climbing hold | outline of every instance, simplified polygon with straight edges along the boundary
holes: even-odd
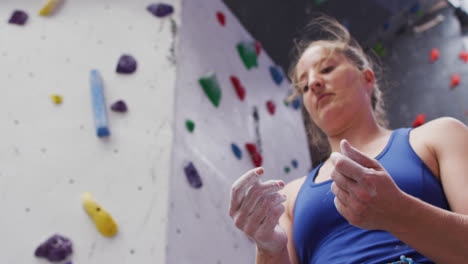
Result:
[[[418,114],[416,118],[413,122],[412,127],[414,128],[420,126],[420,125],[424,124],[426,116],[425,114]]]
[[[120,112],[122,113],[127,112],[128,109],[126,104],[123,100],[119,100],[117,101],[111,105],[111,110],[113,110],[115,112]]]
[[[410,11],[413,14],[417,14],[418,16],[418,12],[419,14],[422,10],[421,11],[421,6],[419,2],[417,2],[411,6]]]
[[[232,143],[231,146],[232,150],[234,154],[237,158],[237,159],[241,160],[242,158],[242,152],[240,148],[234,143]]]
[[[96,131],[98,137],[109,136],[110,132],[108,124],[107,117],[106,107],[104,95],[102,81],[98,70],[95,69],[90,72],[90,81],[92,100],[93,111]]]
[[[268,112],[272,115],[274,115],[276,108],[276,106],[274,102],[270,100],[268,101],[267,101],[266,105]]]
[[[287,99],[284,99],[283,101],[285,105],[285,106],[289,106],[289,101],[288,103]]]
[[[218,107],[220,102],[221,96],[221,89],[217,80],[216,75],[214,72],[208,72],[199,79],[199,82],[203,89],[205,93],[208,97],[215,107]]]
[[[111,215],[105,210],[94,200],[90,192],[85,192],[82,196],[82,201],[84,208],[88,214],[91,218],[99,232],[103,235],[109,237],[114,236],[118,229],[117,225]]]
[[[257,107],[254,106],[253,110],[253,114],[252,114],[255,121],[258,123],[259,119],[259,117]]]
[[[230,76],[231,83],[232,83],[236,92],[236,93],[241,101],[243,101],[245,97],[246,92],[245,89],[240,82],[240,80],[235,76]]]
[[[61,104],[62,102],[62,96],[55,94],[53,94],[50,96],[52,100],[55,104]]]
[[[247,149],[250,155],[252,161],[255,167],[260,167],[262,164],[262,157],[260,153],[259,153],[255,144],[250,143],[246,143],[245,146]]]
[[[292,103],[292,107],[296,110],[298,110],[300,108],[301,102],[301,98],[299,97],[295,98],[291,103]]]
[[[190,163],[188,165],[184,167],[184,169],[187,179],[189,183],[192,187],[197,189],[202,187],[202,183],[201,178],[198,172],[192,162],[188,162]]]
[[[216,14],[217,19],[219,23],[223,26],[225,26],[225,15],[221,12],[219,10]]]
[[[249,71],[252,67],[258,67],[257,58],[257,54],[256,47],[254,42],[242,42],[236,45],[237,49],[237,50],[244,64]]]
[[[23,25],[25,24],[28,18],[28,14],[21,10],[15,10],[12,14],[8,22],[8,23],[12,24]]]
[[[137,63],[136,61],[131,55],[123,54],[119,59],[116,69],[116,72],[125,74],[129,74],[134,73],[137,67]]]
[[[385,31],[388,31],[391,27],[391,21],[387,21],[384,25],[383,27]]]
[[[435,48],[431,50],[430,53],[430,62],[432,63],[440,57],[440,53],[438,49],[436,48]]]
[[[269,68],[271,76],[274,81],[277,85],[280,85],[284,78],[283,75],[278,67],[272,66],[269,67]]]
[[[195,127],[195,123],[191,120],[186,120],[186,122],[185,122],[187,130],[191,133],[193,132]]]
[[[285,173],[289,173],[290,172],[290,168],[287,166],[285,166],[284,169]]]
[[[147,10],[157,17],[164,17],[169,15],[173,13],[174,9],[171,5],[162,3],[155,3],[148,6],[147,5]]]
[[[459,56],[466,64],[468,61],[468,52],[466,51],[462,51]]]
[[[402,35],[407,31],[408,27],[408,26],[409,25],[405,24],[400,27],[398,29],[395,33],[397,36],[401,36]]]
[[[298,162],[295,158],[294,161],[293,159],[291,163],[294,168],[297,168],[298,166]]]
[[[327,1],[325,0],[314,0],[314,1],[316,5],[320,5],[324,3],[325,2]]]
[[[254,41],[257,56],[259,56],[261,52],[262,47],[260,42],[256,40],[255,43]]]
[[[387,53],[387,51],[380,42],[376,43],[373,49],[379,56],[385,56]]]
[[[451,76],[451,83],[450,87],[453,88],[458,85],[460,84],[460,74],[455,74]]]
[[[60,4],[64,1],[62,0],[48,0],[46,4],[40,9],[39,14],[41,16],[47,16],[53,13],[54,11],[58,6]]]
[[[49,238],[38,247],[35,251],[35,257],[43,257],[47,259],[52,262],[56,262],[65,260],[72,252],[72,244],[71,240],[65,237],[58,234],[55,234]]]

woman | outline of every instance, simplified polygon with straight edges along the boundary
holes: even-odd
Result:
[[[468,164],[468,129],[463,123],[451,118],[439,118],[414,129],[403,128],[392,131],[386,128],[381,109],[380,93],[372,67],[359,45],[351,39],[346,29],[332,19],[320,19],[327,23],[322,28],[334,37],[313,42],[305,47],[293,69],[291,78],[296,85],[305,107],[313,122],[324,133],[332,153],[307,176],[294,180],[285,186],[284,182],[275,180],[262,182],[263,168],[257,168],[246,173],[232,185],[230,214],[236,226],[257,243],[257,263],[382,263],[399,261],[401,254],[411,258],[418,263],[465,263],[468,259]]]

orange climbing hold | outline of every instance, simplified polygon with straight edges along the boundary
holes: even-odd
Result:
[[[219,23],[223,26],[225,26],[226,21],[225,20],[225,16],[222,12],[218,11],[216,14],[217,19]]]
[[[462,51],[459,56],[466,64],[468,61],[468,52],[466,51]]]
[[[436,48],[435,48],[431,50],[430,55],[430,59],[431,63],[432,63],[440,57],[440,53],[438,49]]]
[[[458,85],[460,84],[460,74],[455,74],[451,76],[451,83],[450,87],[453,88]]]
[[[422,125],[423,123],[424,125],[426,115],[424,114],[418,114],[416,118],[413,122],[412,127],[414,128]]]

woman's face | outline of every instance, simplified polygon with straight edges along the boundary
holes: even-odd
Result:
[[[312,46],[305,51],[299,60],[297,68],[298,84],[301,89],[304,104],[313,121],[327,134],[332,133],[337,129],[341,129],[354,118],[358,117],[366,111],[372,111],[370,97],[375,79],[372,71],[368,69],[361,71],[346,57],[337,51],[326,60],[328,55],[327,50],[320,46]]]

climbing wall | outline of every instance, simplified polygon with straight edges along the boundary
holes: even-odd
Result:
[[[262,165],[265,169],[264,179],[282,179],[287,181],[306,175],[311,166],[305,132],[297,102],[285,106],[284,101],[290,91],[290,85],[285,77],[282,81],[282,70],[276,67],[265,51],[260,49],[259,56],[255,48],[255,40],[241,25],[221,1],[198,0],[194,1],[184,1],[177,66],[174,142],[170,188],[167,263],[254,263],[255,245],[234,226],[228,214],[230,187],[235,180],[255,165],[245,144],[253,150],[255,162],[259,162],[259,153],[262,158]],[[246,65],[239,54],[239,50],[245,53]],[[235,155],[240,150],[241,158]],[[269,113],[274,107],[274,114]]]
[[[0,263],[50,263],[34,256],[35,248],[55,232],[70,238],[73,243],[73,253],[69,259],[74,263],[165,263],[165,250],[171,149],[173,136],[174,85],[176,77],[175,54],[177,29],[180,25],[181,0],[166,0],[174,7],[174,14],[160,19],[145,9],[152,2],[136,0],[65,1],[51,16],[39,17],[38,12],[47,1],[1,0],[0,5],[0,113],[1,127],[0,150]],[[110,137],[97,137],[93,114],[90,86],[90,71],[97,68],[102,78]],[[110,238],[101,235],[83,208],[80,198],[86,190],[90,192],[103,208],[111,214],[119,228],[117,234]],[[117,62],[122,54],[132,55],[137,61],[136,71],[131,74],[116,73]],[[25,11],[29,16],[24,26],[7,23],[16,8]],[[109,106],[118,100],[124,100],[129,110],[125,113],[111,111]],[[54,104],[51,94],[62,95],[62,104]]]

